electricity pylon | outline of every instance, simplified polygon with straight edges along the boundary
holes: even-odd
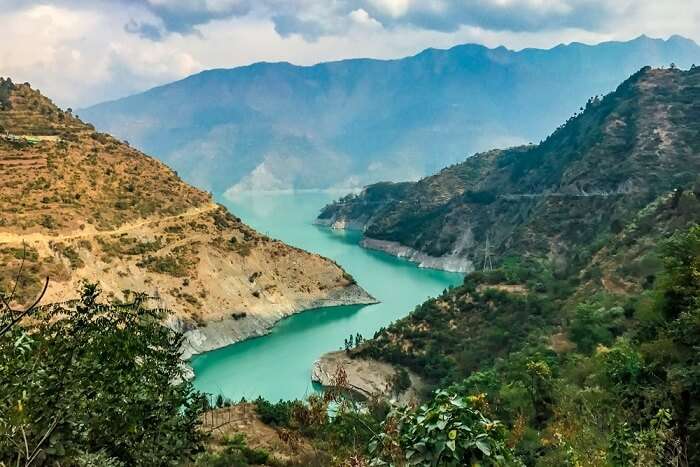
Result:
[[[493,270],[492,260],[492,256],[490,248],[490,237],[487,233],[486,240],[484,250],[483,271],[489,270],[489,272]]]

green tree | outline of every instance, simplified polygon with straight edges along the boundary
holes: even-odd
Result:
[[[571,338],[582,352],[589,353],[593,351],[597,344],[609,344],[612,340],[613,336],[607,326],[601,309],[596,304],[579,304],[576,309],[575,316],[571,324],[570,333]]]
[[[35,315],[33,324],[13,328],[0,338],[0,462],[12,465],[26,462],[27,450],[36,452],[36,465],[71,465],[91,456],[131,466],[161,466],[174,465],[198,452],[202,446],[202,436],[198,430],[202,399],[184,378],[180,349],[182,336],[163,326],[161,315],[144,307],[143,295],[130,304],[103,304],[98,301],[100,290],[97,285],[85,285],[79,302],[74,309],[54,305]]]
[[[696,225],[684,232],[678,232],[664,244],[662,249],[665,273],[660,282],[660,313],[664,319],[657,334],[659,338],[643,346],[646,358],[654,363],[654,371],[666,377],[666,386],[675,407],[675,417],[679,426],[679,438],[687,441],[689,459],[691,464],[696,465],[700,462],[700,403],[697,397],[700,392],[700,355],[697,351],[700,347],[700,226]]]
[[[545,361],[539,360],[533,360],[526,364],[527,373],[530,378],[530,385],[529,389],[535,414],[535,419],[538,426],[542,426],[550,416],[552,400],[551,390],[552,380],[552,373],[550,367]]]

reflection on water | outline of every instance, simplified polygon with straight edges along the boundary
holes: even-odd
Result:
[[[232,200],[223,199],[223,203],[236,215],[261,232],[298,247],[324,255],[336,261],[355,277],[358,283],[383,303],[369,306],[348,306],[320,309],[298,314],[280,322],[269,335],[253,339],[195,357],[192,362],[196,374],[195,385],[199,390],[215,394],[222,394],[234,400],[244,397],[251,399],[260,395],[271,400],[301,398],[315,390],[310,381],[310,370],[313,363],[324,352],[339,349],[350,334],[360,333],[370,338],[378,329],[407,314],[418,304],[449,286],[461,282],[462,275],[432,270],[420,269],[410,263],[380,252],[365,250],[358,246],[359,232],[337,231],[312,225],[312,222],[322,206],[333,199],[333,194],[313,193],[241,195]]]

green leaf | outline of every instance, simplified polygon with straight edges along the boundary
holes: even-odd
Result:
[[[476,446],[483,454],[487,456],[487,457],[491,455],[491,449],[488,443],[482,439],[477,439],[475,445],[476,443]]]

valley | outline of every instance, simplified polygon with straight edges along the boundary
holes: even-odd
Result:
[[[272,401],[302,399],[320,389],[311,382],[312,365],[323,353],[340,349],[345,339],[358,333],[368,339],[381,328],[406,315],[417,304],[447,288],[461,283],[463,275],[428,269],[420,269],[407,261],[395,258],[386,254],[362,249],[359,245],[359,233],[334,230],[314,225],[313,220],[321,207],[333,199],[335,193],[312,192],[291,194],[242,194],[232,198],[221,197],[222,202],[257,230],[292,245],[321,254],[338,262],[380,303],[366,306],[347,306],[302,313],[285,319],[276,325],[268,335],[194,357],[192,363],[195,373],[194,385],[200,390],[216,395],[220,394],[235,401],[243,397],[250,401],[260,396]]]
[[[0,26],[11,25],[12,54],[0,42],[0,58],[14,62],[9,71],[34,70],[40,83],[77,102],[91,92],[101,99],[175,79],[181,80],[79,110],[92,124],[58,105],[31,84],[0,77],[0,466],[59,467],[689,467],[700,464],[700,71],[700,45],[675,33],[660,39],[630,35],[632,19],[640,10],[655,17],[654,32],[682,2],[647,7],[590,2],[341,2],[96,2],[48,2],[34,9],[14,3],[0,13]],[[380,58],[352,58],[306,65],[267,61],[226,69],[208,67],[280,47],[281,57],[312,57],[366,35]],[[383,43],[385,38],[417,40],[415,33],[452,38],[449,47],[397,58],[396,50],[415,50],[416,44]],[[55,39],[35,63],[24,58],[26,18],[40,40]],[[548,46],[543,48],[453,44],[462,36]],[[88,71],[82,53],[101,33],[112,37]],[[99,34],[84,32],[113,3],[122,5]],[[592,44],[551,42],[559,37],[628,38]],[[61,59],[72,81],[45,60]]]

